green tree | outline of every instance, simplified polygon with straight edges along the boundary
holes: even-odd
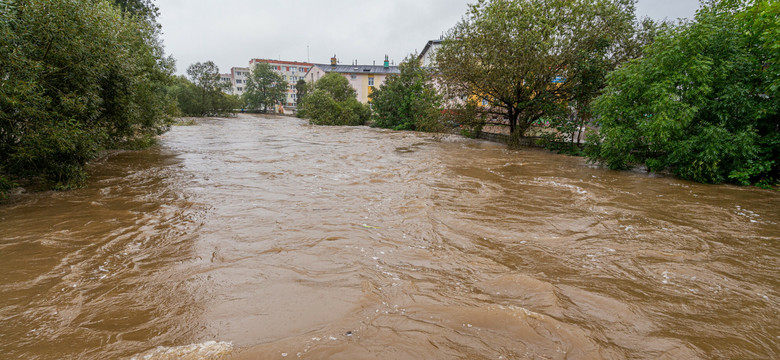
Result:
[[[267,112],[269,108],[273,109],[275,105],[285,101],[287,92],[288,84],[283,78],[282,75],[272,70],[269,64],[265,63],[257,63],[248,78],[243,98],[249,109],[257,110],[262,108],[263,112]]]
[[[390,75],[382,85],[370,95],[373,113],[373,126],[401,130],[436,131],[443,130],[440,122],[441,112],[441,96],[437,92],[433,84],[429,72],[421,67],[416,55],[411,55],[400,64],[400,74]]]
[[[312,124],[321,125],[347,125],[351,126],[362,125],[370,118],[370,111],[368,107],[357,101],[355,91],[349,84],[348,80],[343,76],[337,73],[328,73],[313,84],[312,91],[306,94],[298,103],[300,117],[309,119]]]
[[[622,64],[632,59],[641,57],[643,48],[652,42],[661,29],[669,28],[670,24],[665,22],[657,23],[647,18],[634,22],[633,27],[628,26],[630,14],[626,12],[620,12],[624,17],[621,21],[617,21],[611,31],[607,31],[595,33],[589,38],[582,40],[582,45],[576,54],[567,82],[571,84],[571,92],[568,111],[557,115],[544,118],[554,131],[545,132],[543,136],[546,140],[548,148],[574,154],[581,154],[580,144],[583,139],[584,128],[592,121],[591,103],[601,92],[606,85],[606,76]]]
[[[356,99],[356,92],[345,77],[335,72],[332,72],[327,74],[314,83],[313,88],[315,90],[321,90],[326,92],[337,102],[345,101],[349,99]]]
[[[298,99],[300,99],[306,96],[310,89],[308,83],[303,79],[299,79],[296,84],[295,86]]]
[[[91,0],[5,0],[0,5],[0,96],[0,179],[0,183],[9,184],[8,178],[38,181],[56,188],[65,188],[80,185],[86,177],[82,166],[102,149],[148,143],[151,137],[166,130],[170,122],[171,98],[165,93],[173,68],[172,59],[164,58],[157,25],[143,18],[128,16],[110,2]]]
[[[534,122],[543,117],[556,117],[566,113],[572,94],[578,61],[585,56],[607,56],[617,43],[614,39],[632,27],[633,17],[633,0],[603,0],[576,2],[565,0],[482,0],[471,6],[465,18],[451,30],[436,55],[439,73],[448,95],[457,98],[471,96],[486,100],[497,113],[508,119],[511,133],[522,137]]]
[[[124,11],[132,15],[147,19],[154,22],[159,15],[159,8],[155,6],[153,0],[112,0],[111,2],[120,7],[122,11]]]
[[[600,132],[589,137],[586,149],[589,157],[614,169],[624,169],[637,164],[645,164],[650,171],[671,170],[680,177],[700,182],[713,183],[731,181],[743,184],[754,182],[772,183],[777,181],[780,151],[780,104],[776,93],[767,92],[779,74],[769,71],[764,59],[771,58],[771,48],[760,47],[754,40],[762,38],[746,30],[744,15],[768,3],[759,1],[747,7],[745,3],[723,2],[706,5],[698,11],[694,22],[685,24],[661,36],[645,50],[645,55],[610,74],[604,94],[595,101],[594,112],[599,116]]]
[[[203,63],[198,62],[189,66],[187,72],[191,82],[195,85],[198,101],[191,109],[190,115],[197,116],[206,116],[227,114],[232,112],[235,107],[231,108],[229,107],[239,105],[234,100],[229,98],[225,92],[231,87],[230,83],[222,80],[217,66],[211,61],[207,61]]]

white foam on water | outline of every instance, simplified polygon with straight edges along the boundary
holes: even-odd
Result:
[[[160,346],[145,353],[132,357],[131,360],[172,360],[176,359],[187,360],[195,360],[218,359],[229,354],[233,351],[234,347],[231,342],[226,342],[209,341],[201,343],[172,347]]]

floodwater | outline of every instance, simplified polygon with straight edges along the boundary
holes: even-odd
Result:
[[[112,153],[92,165],[89,187],[76,191],[19,195],[0,207],[0,355],[3,359],[323,359],[759,359],[780,358],[780,192],[753,188],[703,185],[641,172],[616,172],[590,165],[582,159],[536,150],[511,151],[498,144],[447,136],[358,128],[310,126],[296,119],[242,115],[233,119],[201,119],[196,126],[176,127],[162,137],[160,146],[145,151]]]

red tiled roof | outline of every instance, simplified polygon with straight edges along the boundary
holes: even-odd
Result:
[[[272,60],[264,59],[253,59],[251,60],[250,61],[250,65],[253,63],[257,62],[273,64],[287,65],[304,66],[313,66],[313,64],[311,63],[300,62],[290,61]]]

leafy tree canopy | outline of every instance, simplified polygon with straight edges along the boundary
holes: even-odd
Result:
[[[295,85],[297,95],[299,99],[305,97],[308,92],[310,91],[310,87],[304,79],[299,79]]]
[[[347,79],[343,76],[334,72],[332,72],[327,74],[314,83],[314,90],[321,90],[327,92],[336,102],[344,101],[348,99],[356,97],[356,92],[354,88],[352,88]]]
[[[121,8],[121,10],[130,14],[136,16],[153,21],[159,16],[159,8],[155,6],[153,0],[112,0],[112,2]]]
[[[370,95],[372,103],[374,126],[399,130],[438,131],[442,129],[439,120],[441,115],[440,108],[442,100],[433,85],[431,77],[428,71],[421,67],[416,55],[412,55],[399,65],[400,74],[389,76],[384,83]]]
[[[453,97],[476,96],[487,100],[494,109],[509,120],[512,134],[523,136],[533,122],[544,116],[557,116],[564,112],[573,95],[573,87],[586,78],[604,75],[599,62],[613,63],[628,54],[624,47],[625,39],[632,37],[634,1],[630,0],[571,1],[567,0],[480,0],[471,7],[465,18],[451,30],[436,55],[439,73],[448,94]],[[578,76],[580,71],[594,71],[593,75]],[[586,66],[577,66],[585,63],[591,64]]]
[[[776,55],[776,43],[767,46],[764,38],[777,30],[773,27],[760,25],[753,14],[777,8],[768,1],[747,2],[727,1],[708,4],[698,11],[694,21],[667,32],[645,50],[643,58],[632,62],[609,75],[607,87],[593,105],[601,129],[590,137],[587,151],[590,158],[604,163],[615,170],[642,163],[653,171],[669,169],[683,178],[710,183],[729,181],[745,184],[753,182],[773,183],[777,181],[780,155],[780,103],[776,89],[778,74],[770,60]]]
[[[79,185],[85,177],[83,166],[102,149],[129,145],[136,141],[148,142],[149,137],[164,131],[169,123],[172,100],[165,92],[173,70],[173,60],[164,57],[156,26],[144,19],[124,16],[112,2],[92,0],[7,0],[0,3],[0,87],[0,188],[7,188],[9,181],[1,179],[4,175],[19,179],[33,179],[60,189]]]
[[[238,99],[233,98],[224,93],[232,86],[229,82],[220,80],[221,78],[218,67],[211,61],[199,62],[190,65],[187,69],[187,73],[189,77],[189,82],[184,79],[179,79],[174,90],[181,110],[184,114],[192,116],[204,116],[221,115],[233,112],[234,109],[240,106]]]
[[[277,104],[284,102],[286,97],[288,84],[283,78],[282,75],[272,70],[269,64],[265,63],[257,63],[248,78],[243,97],[247,105],[251,109],[262,109],[265,111]]]
[[[349,84],[348,80],[340,74],[332,72],[327,74],[312,85],[313,90],[300,99],[298,103],[299,111],[298,115],[303,118],[309,119],[312,124],[321,125],[348,125],[352,126],[363,125],[368,121],[370,114],[369,108],[356,100],[356,92]]]

